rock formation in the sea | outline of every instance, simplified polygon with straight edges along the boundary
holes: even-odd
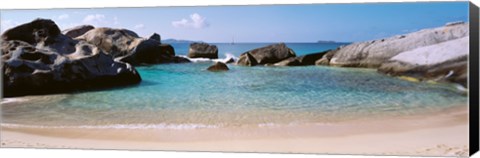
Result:
[[[380,66],[377,71],[395,76],[407,76],[417,78],[421,80],[445,81],[457,83],[467,87],[468,69],[469,37],[470,36],[448,41],[433,45],[422,47],[408,51],[403,52],[393,57],[388,61]]]
[[[218,49],[216,45],[210,45],[206,43],[191,43],[190,46],[189,51],[187,56],[190,58],[202,58],[217,59],[218,57]]]
[[[94,26],[90,25],[82,25],[78,26],[64,30],[62,32],[63,34],[72,38],[75,38],[84,34],[90,30],[94,29]]]
[[[315,60],[315,65],[329,65],[329,62],[333,56],[336,51],[336,50],[329,50],[330,51],[326,51],[328,52],[324,54],[321,58],[316,61]],[[341,47],[337,49],[337,50],[339,49],[341,48]]]
[[[296,57],[296,55],[294,51],[286,46],[284,43],[277,43],[279,44],[274,44],[260,48],[254,49],[241,54],[237,62],[237,65],[248,66],[264,65],[269,64],[273,64],[292,57]]]
[[[159,34],[155,33],[153,34],[148,38],[154,40],[155,40],[161,43],[161,36]]]
[[[236,60],[232,57],[231,57],[225,60],[226,65],[227,64],[236,62],[234,61]]]
[[[215,64],[207,68],[208,71],[218,72],[219,71],[228,71],[229,69],[228,67],[225,63],[221,62],[216,62]]]
[[[37,19],[33,21],[13,28],[6,31],[1,36],[1,44],[2,58],[1,67],[3,75],[3,95],[7,97],[10,96],[67,92],[100,88],[105,88],[122,85],[127,85],[139,83],[141,79],[137,71],[130,64],[113,60],[113,58],[102,50],[95,46],[86,42],[73,39],[61,33],[60,30],[53,21],[44,19]]]
[[[314,53],[301,56],[297,57],[292,57],[281,61],[272,65],[276,66],[300,66],[315,65],[315,62],[323,57],[328,51],[324,51],[322,52]]]
[[[363,67],[376,68],[378,67],[391,58],[403,52],[426,46],[435,44],[464,37],[469,34],[469,27],[468,23],[456,23],[452,24],[449,24],[445,26],[431,29],[426,29],[403,35],[398,35],[393,37],[370,41],[353,43],[333,51],[333,55],[328,62],[328,65],[348,67]],[[323,62],[318,62],[318,64],[327,65],[326,58],[322,58]]]
[[[170,63],[174,63],[178,61],[187,62],[187,59],[177,60],[177,59],[182,57],[175,56],[174,48],[168,44],[162,44],[155,39],[147,39],[139,37],[135,32],[128,30],[124,29],[102,28],[95,28],[76,38],[77,39],[86,41],[100,48],[106,53],[111,55],[117,60],[127,62],[133,65],[149,64]]]

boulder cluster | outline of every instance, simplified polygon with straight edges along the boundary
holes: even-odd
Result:
[[[3,75],[3,95],[7,97],[12,96],[68,92],[137,84],[142,80],[134,66],[169,63],[182,63],[189,62],[193,58],[217,61],[206,70],[211,71],[229,71],[227,63],[234,63],[240,66],[303,66],[312,65],[375,68],[378,72],[394,76],[407,76],[422,80],[430,80],[457,83],[467,87],[469,43],[469,24],[461,22],[451,23],[444,26],[376,40],[354,43],[342,46],[336,49],[299,56],[284,43],[278,43],[255,49],[242,53],[237,60],[229,59],[219,63],[217,46],[205,43],[191,43],[187,57],[176,56],[174,48],[168,44],[161,43],[161,36],[155,33],[148,38],[143,38],[130,30],[103,27],[99,28],[89,25],[83,25],[61,31],[52,20],[44,19],[37,19],[7,30],[0,37],[0,42],[2,57],[1,67]]]
[[[468,23],[458,22],[453,23],[449,23],[441,27],[422,30],[403,35],[399,35],[383,39],[355,43],[338,48],[338,49],[329,51],[324,57],[316,62],[317,65],[325,65],[345,67],[357,67],[376,68],[378,72],[394,76],[403,76],[412,77],[421,80],[431,80],[441,82],[451,82],[460,84],[467,88],[469,41],[469,27]]]
[[[3,75],[3,93],[4,97],[25,95],[69,92],[135,84],[140,82],[141,78],[133,65],[165,63],[174,63],[189,62],[189,60],[175,55],[173,47],[167,44],[161,44],[156,36],[152,39],[142,38],[132,31],[124,29],[102,28],[95,28],[89,25],[85,25],[62,31],[52,20],[44,19],[37,19],[8,30],[1,35],[0,42],[2,57],[1,67]]]

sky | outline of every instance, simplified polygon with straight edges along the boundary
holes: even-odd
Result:
[[[179,39],[201,41],[214,43],[219,42],[270,42],[315,42],[320,40],[344,42],[352,42],[378,39],[400,34],[404,34],[417,31],[422,29],[442,26],[449,22],[460,21],[468,22],[468,2],[419,2],[415,3],[375,3],[353,4],[317,4],[283,5],[228,6],[175,7],[118,8],[70,9],[22,10],[0,10],[1,32],[5,30],[38,18],[53,19],[62,30],[79,25],[88,24],[99,27],[125,28],[136,32],[143,37],[147,37],[155,32],[161,35],[163,39]]]

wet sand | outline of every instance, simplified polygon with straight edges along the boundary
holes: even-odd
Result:
[[[187,151],[208,151],[298,153],[347,154],[394,155],[450,156],[468,156],[468,106],[456,106],[433,114],[424,114],[420,115],[378,119],[366,119],[328,124],[310,124],[288,125],[256,126],[228,127],[197,129],[127,129],[63,128],[42,128],[2,125],[1,138],[1,147],[63,148],[102,149],[166,150]]]

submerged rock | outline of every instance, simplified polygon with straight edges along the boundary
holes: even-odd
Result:
[[[115,86],[139,83],[141,79],[137,71],[130,64],[113,60],[111,56],[107,54],[97,47],[86,42],[72,39],[60,33],[59,29],[53,21],[44,19],[38,19],[28,23],[24,24],[8,30],[1,36],[2,42],[1,41],[2,61],[1,65],[3,76],[3,93],[5,97],[22,95],[39,94],[66,92],[99,88],[106,88]]]
[[[467,36],[462,38],[440,43],[438,44],[422,47],[401,53],[391,58],[388,62],[384,63],[379,67],[378,72],[384,73],[395,76],[408,76],[417,78],[421,80],[427,80],[444,81],[458,83],[466,87],[467,86],[468,70],[469,37]]]
[[[229,70],[228,66],[224,63],[220,62],[216,62],[215,64],[207,68],[208,71],[214,71],[212,72],[223,71],[227,71]]]
[[[202,58],[217,59],[218,57],[218,50],[217,46],[213,45],[210,45],[206,43],[191,43],[190,46],[189,51],[187,56],[190,58]]]
[[[62,31],[63,34],[72,38],[75,38],[84,34],[90,30],[94,29],[95,28],[91,25],[82,25],[78,26],[68,29]]]
[[[269,64],[273,64],[292,57],[296,57],[296,55],[294,51],[286,46],[284,43],[279,43],[260,48],[254,49],[241,54],[237,62],[237,65],[248,66],[252,66]]]
[[[333,51],[333,56],[329,60],[328,64],[333,66],[354,67],[362,67],[377,68],[394,56],[403,52],[426,46],[437,44],[443,42],[468,36],[469,32],[469,27],[468,23],[457,23],[453,24],[449,24],[445,26],[431,29],[422,30],[404,35],[400,35],[384,39],[354,43]],[[325,58],[323,61],[317,64],[326,64]]]

